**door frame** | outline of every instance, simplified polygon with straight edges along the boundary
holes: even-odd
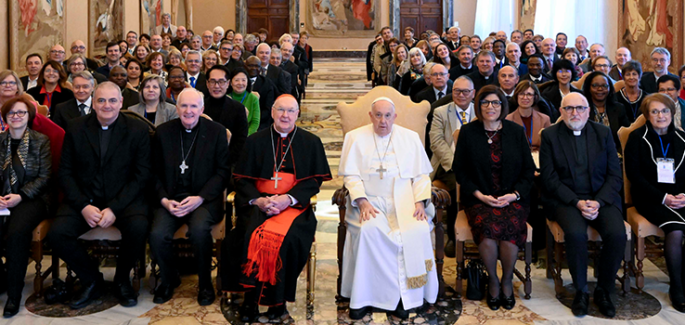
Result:
[[[403,39],[403,34],[400,28],[400,22],[401,18],[400,11],[400,0],[389,0],[389,6],[390,14],[389,16],[390,26],[393,31],[395,35],[400,35]],[[442,12],[443,30],[447,27],[451,27],[453,23],[453,0],[442,0]],[[435,31],[441,36],[443,31]],[[421,32],[417,30],[416,32]]]
[[[237,0],[236,3],[237,6],[236,11],[236,33],[242,33],[257,32],[255,31],[247,31],[247,0]],[[299,0],[289,0],[289,25],[288,32],[299,31]]]

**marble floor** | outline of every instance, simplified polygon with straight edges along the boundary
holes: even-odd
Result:
[[[546,278],[544,268],[532,267],[533,290],[531,300],[522,300],[523,288],[520,282],[515,282],[517,306],[511,311],[500,310],[493,312],[486,305],[484,301],[456,300],[450,319],[457,319],[456,324],[486,324],[490,325],[507,324],[623,324],[685,324],[685,315],[679,313],[671,307],[668,298],[668,277],[660,267],[664,262],[656,260],[656,264],[651,261],[645,261],[645,292],[655,298],[661,306],[660,310],[652,304],[650,308],[658,310],[655,316],[640,319],[644,306],[639,304],[631,305],[628,313],[632,320],[610,320],[590,316],[580,319],[574,317],[569,309],[555,298],[553,281]],[[336,175],[342,142],[342,133],[335,108],[339,101],[351,101],[370,90],[370,84],[366,81],[364,62],[358,59],[319,59],[310,77],[306,98],[302,104],[302,116],[298,125],[317,134],[324,142],[332,172]],[[18,315],[10,319],[0,319],[0,324],[134,324],[229,324],[222,312],[227,307],[218,300],[211,306],[201,307],[196,303],[197,281],[195,276],[184,276],[182,286],[177,289],[173,299],[162,305],[154,305],[147,278],[143,282],[138,305],[132,308],[117,306],[95,314],[70,318],[43,317],[35,315],[23,307]],[[336,249],[338,218],[337,207],[332,205],[330,200],[335,190],[341,186],[341,180],[337,179],[324,184],[318,197],[317,216],[319,221],[316,236],[316,253],[315,302],[311,319],[307,320],[305,301],[305,273],[299,279],[297,302],[288,306],[291,316],[285,323],[304,324],[352,324],[346,312],[338,310],[335,299],[337,268]],[[455,260],[446,258],[443,275],[448,286],[454,287],[456,269]],[[358,324],[400,324],[381,313],[375,313]],[[30,263],[23,298],[28,298],[32,290],[34,264]],[[111,279],[114,271],[110,266],[103,268],[106,279]],[[569,284],[571,277],[565,269],[562,273],[565,284]],[[7,296],[3,293],[0,297],[0,307],[4,306]],[[589,275],[590,282],[594,279],[590,270]],[[522,270],[524,266],[520,261],[518,267]],[[422,323],[417,318],[413,323]]]

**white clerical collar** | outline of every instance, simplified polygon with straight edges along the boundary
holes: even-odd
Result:
[[[466,67],[462,64],[460,62],[460,66],[464,69],[470,69],[472,68],[472,64],[467,67]]]
[[[579,131],[573,130],[572,133],[573,131],[573,135],[577,137],[578,136],[580,136],[582,131],[578,130]]]
[[[256,82],[257,76],[250,78],[251,83],[254,84],[255,80]]]
[[[283,133],[277,130],[275,126],[275,124],[273,127],[274,131],[278,133],[279,134],[281,138],[285,138],[287,137],[289,133]]]
[[[503,89],[501,89],[504,93],[506,97],[513,97],[515,90],[515,89],[513,90],[509,93],[508,93]]]

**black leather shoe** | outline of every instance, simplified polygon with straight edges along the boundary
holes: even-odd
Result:
[[[126,307],[132,307],[137,305],[137,297],[138,295],[133,288],[129,280],[125,280],[120,282],[115,283],[114,290],[114,295],[118,300],[121,306]]]
[[[254,321],[254,319],[258,317],[259,313],[258,305],[257,305],[253,303],[247,303],[247,301],[245,301],[241,306],[239,310],[240,318],[241,322],[249,323]]]
[[[671,289],[673,288],[669,289],[669,297],[671,301],[674,308],[675,309],[680,312],[683,313],[685,312],[685,296],[682,291],[680,292],[676,292]]]
[[[4,308],[3,317],[8,318],[12,317],[18,313],[19,312],[20,304],[20,299],[16,299],[8,298],[8,299]]]
[[[215,296],[214,289],[211,287],[207,288],[201,288],[199,291],[197,300],[200,306],[207,306],[212,304],[215,300]]]
[[[153,302],[157,304],[162,304],[168,301],[173,297],[174,290],[175,288],[171,285],[167,285],[169,284],[162,283],[155,291],[154,295]]]
[[[350,308],[349,313],[349,317],[354,320],[359,320],[363,318],[365,316],[371,311],[371,307],[367,306],[359,309],[354,309]]]
[[[500,295],[500,303],[503,308],[507,310],[509,310],[513,309],[516,303],[515,296],[512,292],[512,295],[508,297],[505,297],[503,291]]]
[[[489,292],[489,290],[488,289],[486,300],[488,306],[491,310],[495,311],[499,309],[500,307],[500,301],[499,296],[495,297],[492,297]]]
[[[59,279],[53,280],[53,285],[47,288],[44,295],[44,299],[46,304],[51,305],[55,303],[66,303],[70,299],[71,293],[67,288],[66,283]]]
[[[403,320],[405,320],[409,318],[409,313],[408,311],[404,309],[403,304],[401,298],[400,301],[398,304],[398,305],[394,311],[390,313],[392,315]]]
[[[616,311],[615,307],[611,301],[609,292],[602,288],[598,286],[594,292],[594,302],[598,307],[600,313],[607,317],[612,318],[616,315]]]
[[[84,308],[103,295],[104,291],[104,281],[101,279],[99,279],[87,286],[83,286],[80,290],[71,301],[69,305],[72,309],[79,309]]]
[[[266,314],[269,319],[272,320],[279,319],[283,317],[284,315],[288,314],[285,303],[282,304],[277,306],[271,307],[269,307]]]
[[[581,291],[577,291],[571,308],[574,315],[578,317],[582,317],[587,315],[588,311],[589,301],[589,295],[586,293]]]
[[[453,258],[457,257],[456,256],[456,251],[455,242],[451,240],[449,240],[445,245],[444,252],[446,257]]]

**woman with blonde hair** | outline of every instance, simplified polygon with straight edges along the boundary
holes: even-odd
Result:
[[[205,73],[212,67],[217,64],[218,64],[219,60],[219,56],[217,52],[213,50],[206,50],[202,55],[202,61],[203,61],[201,70],[204,74]]]

